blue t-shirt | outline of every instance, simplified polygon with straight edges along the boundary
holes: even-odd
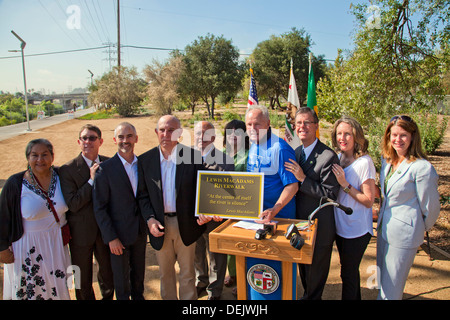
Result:
[[[284,163],[291,159],[295,160],[295,152],[285,141],[274,135],[269,130],[267,136],[267,140],[259,144],[252,143],[249,152],[247,167],[248,172],[264,172],[264,194],[263,209],[265,210],[274,206],[286,185],[293,183],[299,183],[293,174],[285,169]],[[296,215],[295,195],[288,204],[278,213],[276,217],[294,219]]]

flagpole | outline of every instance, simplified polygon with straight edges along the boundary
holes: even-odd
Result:
[[[310,52],[309,55],[309,67],[308,84],[308,95],[309,93],[309,87],[310,85],[309,80],[310,82],[309,75],[311,74],[312,66],[312,52]],[[314,105],[313,109],[315,112],[318,117],[318,109],[317,105],[315,105]],[[316,135],[317,138],[320,138],[320,135],[319,128],[317,128]],[[315,84],[314,86],[314,98],[315,96]],[[315,103],[317,104],[317,102]],[[311,107],[310,105],[309,107]],[[309,100],[309,97],[308,98]],[[314,99],[315,101],[315,98]]]
[[[309,55],[309,73],[311,71],[312,61],[312,52],[310,52]]]

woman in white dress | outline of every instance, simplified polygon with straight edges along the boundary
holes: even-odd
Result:
[[[346,215],[342,210],[335,207],[336,235],[336,243],[339,253],[341,265],[342,295],[343,300],[361,300],[359,266],[365,251],[373,233],[372,208],[375,196],[375,185],[376,171],[372,160],[367,153],[368,142],[359,123],[353,118],[344,116],[334,124],[332,139],[333,146],[338,153],[341,165],[334,165],[332,169],[341,187],[337,201],[343,205],[353,209],[353,215]]]
[[[29,142],[26,148],[26,155],[28,162],[28,170],[12,175],[6,183],[0,196],[0,261],[5,263],[3,299],[24,300],[66,300],[70,299],[67,283],[68,271],[71,263],[67,246],[63,244],[63,238],[61,229],[66,223],[65,213],[68,208],[63,197],[57,172],[52,165],[54,159],[53,146],[47,139],[36,139]],[[57,213],[58,222],[53,212]]]

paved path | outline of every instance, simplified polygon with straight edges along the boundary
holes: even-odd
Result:
[[[0,127],[0,141],[5,140],[18,135],[30,133],[39,129],[51,126],[69,120],[69,113],[63,113],[65,114],[56,115],[51,117],[47,117],[43,119],[35,120],[30,120],[30,127],[31,131],[27,131],[28,127],[27,122],[20,123],[18,124]],[[74,118],[80,117],[86,114],[94,112],[93,107],[90,108],[79,110],[74,113]]]

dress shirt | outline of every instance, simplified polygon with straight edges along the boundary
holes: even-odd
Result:
[[[82,156],[89,168],[91,168],[94,163],[100,163],[100,160],[98,155],[95,161],[93,161],[91,160],[86,157],[81,153]],[[90,178],[88,181],[88,182],[92,187],[93,185],[93,180]]]
[[[124,166],[126,172],[129,178],[133,191],[134,195],[136,196],[137,187],[138,181],[138,168],[137,163],[138,159],[134,154],[134,158],[132,162],[133,163],[130,163],[122,157],[121,157],[119,153],[117,153],[118,156]]]
[[[167,159],[166,160],[159,147],[160,155],[160,159],[162,186],[164,206],[164,210],[166,213],[171,212],[176,212],[176,197],[175,184],[176,164],[177,147],[176,145]]]
[[[212,143],[208,145],[203,151],[202,150],[198,150],[202,152],[202,156],[203,160],[205,160],[210,153],[211,153],[214,148],[214,144]]]

